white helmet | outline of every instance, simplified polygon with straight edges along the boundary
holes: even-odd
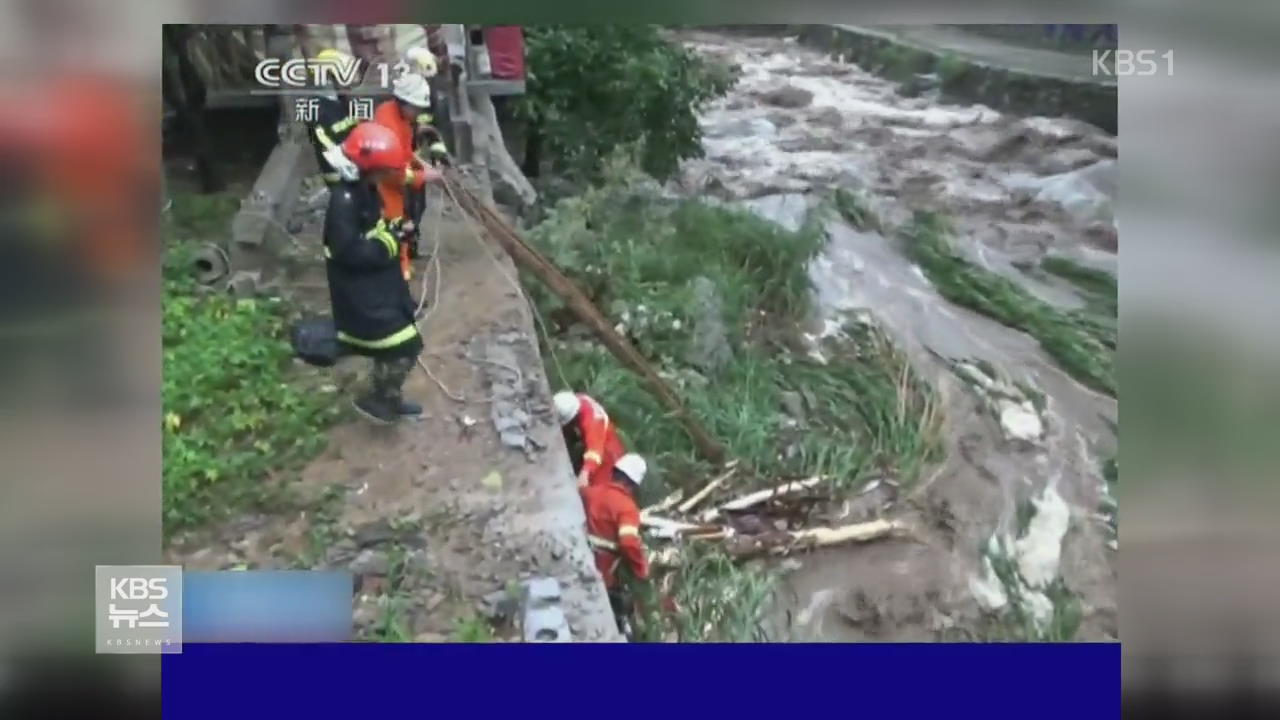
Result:
[[[406,53],[406,60],[412,67],[416,71],[425,78],[429,79],[435,76],[438,71],[436,57],[427,47],[417,46],[409,49]]]
[[[621,472],[632,482],[638,486],[641,484],[647,471],[647,463],[640,455],[633,453],[628,453],[619,458],[614,467],[614,469]]]
[[[572,392],[564,391],[555,394],[553,401],[561,425],[564,425],[576,418],[580,410],[580,401],[577,395]]]
[[[422,76],[414,73],[405,73],[396,79],[393,84],[393,93],[394,97],[413,106],[421,108],[427,108],[431,106],[429,85]]]

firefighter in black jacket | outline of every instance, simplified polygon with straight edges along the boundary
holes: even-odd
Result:
[[[416,305],[400,269],[398,241],[382,218],[376,182],[387,175],[403,176],[411,154],[393,131],[370,121],[355,126],[341,146],[344,156],[358,168],[359,180],[339,183],[332,188],[324,226],[324,249],[333,315],[339,340],[351,351],[374,359],[370,391],[354,400],[355,409],[375,422],[386,424],[401,418],[421,416],[422,407],[402,399],[402,387],[424,345],[415,324]]]
[[[360,120],[349,115],[347,98],[339,93],[335,79],[334,84],[319,89],[315,120],[307,126],[309,139],[313,147],[322,178],[331,189],[340,181],[354,181],[358,176],[358,170],[342,153],[342,143]],[[345,68],[350,64],[358,61],[345,53],[332,49],[325,49],[316,55],[317,60],[331,63],[337,68]]]

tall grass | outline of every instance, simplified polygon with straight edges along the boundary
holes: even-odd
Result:
[[[791,477],[826,476],[834,491],[857,486],[874,473],[891,473],[908,482],[938,451],[939,410],[931,390],[914,375],[904,359],[874,327],[849,327],[847,334],[822,341],[825,363],[812,358],[800,330],[811,311],[807,265],[825,241],[816,217],[793,233],[746,211],[661,196],[650,180],[615,165],[606,183],[558,204],[531,234],[532,242],[588,292],[741,465],[739,490]],[[676,487],[700,488],[711,475],[683,430],[634,375],[574,323],[557,298],[534,282],[527,284],[542,316],[561,319],[546,349],[556,357],[548,374],[604,402],[629,448],[646,456],[651,464],[642,502],[654,501]],[[725,556],[696,555],[678,570],[684,609],[671,630],[683,639],[754,639],[773,576],[736,566]],[[715,286],[732,359],[719,369],[700,369],[691,358],[704,313],[695,307],[693,285],[700,276]],[[803,417],[790,417],[783,406],[784,392],[803,398]]]
[[[949,300],[982,313],[1035,337],[1043,348],[1060,366],[1087,386],[1114,396],[1118,390],[1114,364],[1114,352],[1118,345],[1115,323],[1083,313],[1063,312],[1040,300],[1010,280],[969,263],[952,249],[947,238],[949,230],[942,218],[932,213],[917,213],[913,221],[904,231],[908,252],[923,269],[940,293]]]

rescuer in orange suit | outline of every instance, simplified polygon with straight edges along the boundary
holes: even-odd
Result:
[[[423,193],[425,183],[439,178],[435,170],[425,165],[415,153],[417,137],[431,124],[429,84],[422,74],[410,72],[397,77],[393,86],[393,98],[378,105],[374,114],[374,122],[391,129],[397,136],[412,159],[402,178],[387,178],[379,183],[378,190],[382,202],[383,216],[391,230],[402,239],[401,268],[407,280],[409,276],[409,259],[416,254],[417,222],[421,219],[413,216],[421,211],[421,202],[407,202],[411,193],[414,199]],[[433,142],[431,149],[433,155],[443,150],[443,146]]]
[[[585,394],[565,391],[556,394],[553,399],[579,486],[611,480],[614,463],[624,454],[625,450],[606,411],[597,401]]]
[[[632,611],[631,603],[619,573],[624,560],[631,576],[640,581],[647,581],[649,577],[649,564],[640,534],[640,511],[634,496],[647,471],[647,464],[641,456],[633,453],[624,455],[612,466],[611,477],[603,481],[579,487],[585,510],[588,541],[593,550],[595,562],[606,587],[620,630],[625,633],[625,626]]]

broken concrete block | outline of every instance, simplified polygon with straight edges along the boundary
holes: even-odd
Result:
[[[561,588],[559,582],[554,578],[540,577],[529,580],[525,587],[529,604],[536,607],[544,607],[550,604],[559,603],[561,598]]]
[[[526,610],[523,636],[524,642],[572,642],[572,634],[563,611],[557,606],[547,608]]]
[[[245,298],[254,297],[258,292],[261,282],[261,272],[257,270],[250,271],[240,270],[234,273],[228,281],[228,291],[237,298]]]
[[[557,579],[549,577],[535,577],[525,584],[523,636],[525,642],[571,642],[572,632],[561,606],[561,587]]]

